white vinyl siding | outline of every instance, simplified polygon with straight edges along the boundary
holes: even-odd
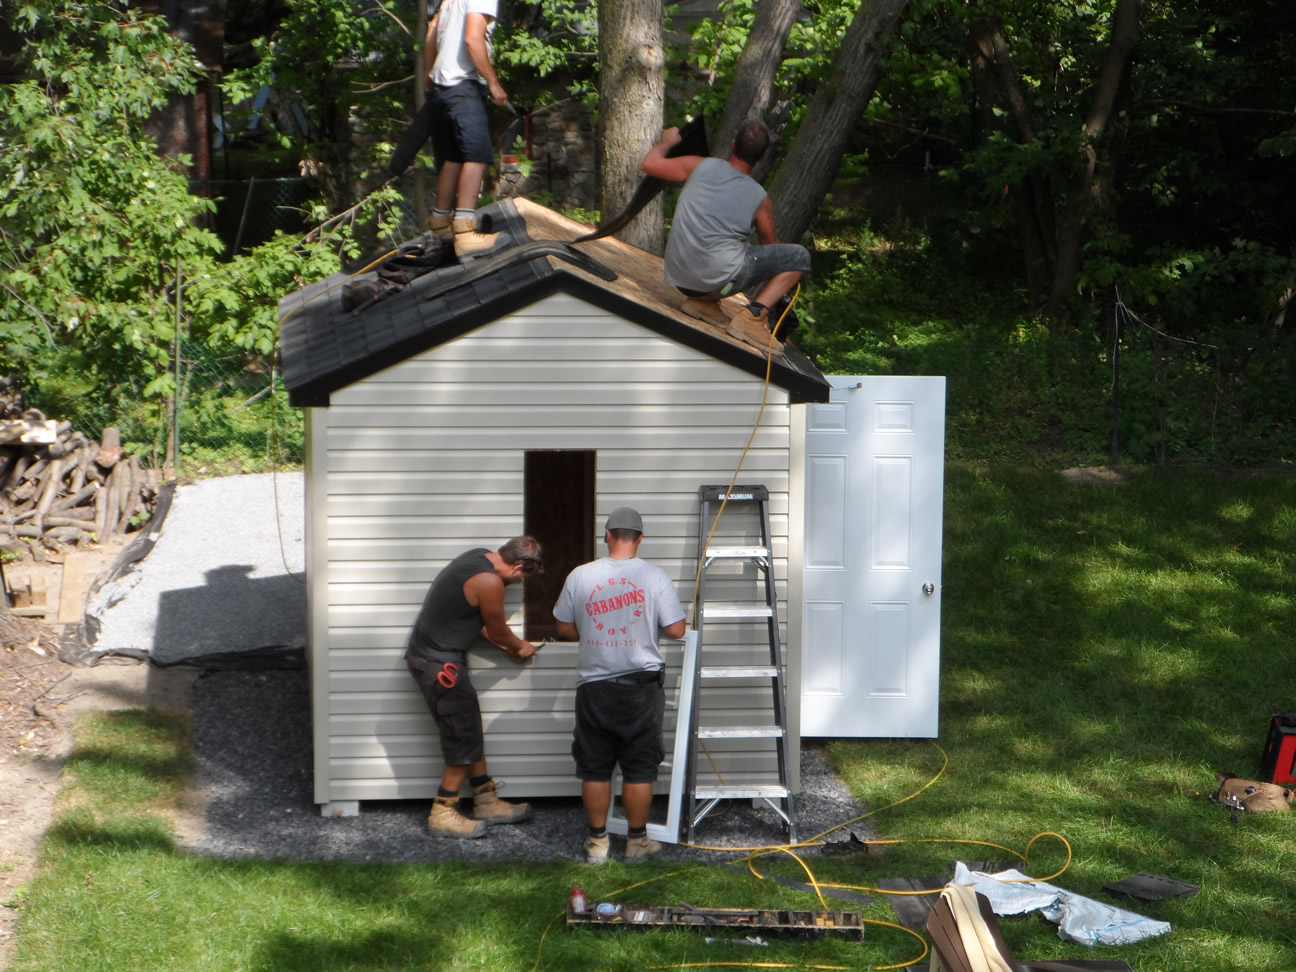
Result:
[[[595,450],[598,553],[604,516],[615,506],[633,505],[646,519],[641,556],[670,573],[687,610],[693,594],[697,545],[699,484],[729,482],[758,416],[763,380],[570,296],[556,295],[333,393],[328,409],[311,409],[308,505],[315,536],[310,555],[311,630],[318,802],[433,797],[442,767],[435,727],[401,657],[406,637],[431,580],[448,560],[474,545],[492,548],[523,531],[523,458],[529,449]],[[579,794],[570,753],[576,646],[552,642],[530,663],[516,665],[498,650],[482,644],[470,654],[472,677],[481,698],[489,771],[517,798]],[[773,386],[738,480],[769,487],[781,617],[786,618],[790,413],[787,392]],[[763,626],[707,626],[708,664],[767,662]],[[774,775],[773,746],[761,740],[710,747],[727,779]],[[769,688],[726,686],[709,720],[711,724],[769,722],[750,713],[769,710]],[[740,579],[711,586],[716,599],[758,596],[755,572],[749,567]],[[682,646],[666,640],[668,699],[676,687]],[[521,590],[509,587],[507,600],[515,630],[521,631]],[[667,752],[672,748],[673,716],[668,713]]]

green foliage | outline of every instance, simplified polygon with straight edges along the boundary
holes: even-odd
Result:
[[[879,232],[847,215],[841,224],[821,220],[821,233],[809,283],[796,308],[803,322],[794,339],[827,374],[939,374],[947,377],[947,455],[955,459],[1002,460],[1047,465],[1093,464],[1111,458],[1116,370],[1111,316],[1056,335],[999,276],[986,270],[980,255],[995,243],[952,223],[922,224],[898,215]],[[1165,333],[1150,323],[1159,307],[1129,295],[1139,288],[1123,287],[1117,450],[1121,461],[1148,463],[1203,461],[1238,463],[1283,462],[1296,452],[1296,439],[1286,387],[1290,367],[1283,356],[1253,354],[1216,338],[1192,343]],[[1258,274],[1272,270],[1263,249],[1203,255],[1190,271],[1247,278],[1259,294]],[[1187,291],[1162,282],[1162,306],[1181,300]]]
[[[0,371],[19,374],[33,404],[97,437],[108,424],[118,426],[128,447],[150,461],[161,462],[169,417],[179,413],[191,455],[228,450],[228,458],[252,463],[300,454],[300,420],[285,405],[276,426],[284,442],[267,447],[269,398],[238,408],[265,386],[277,345],[279,298],[338,269],[343,255],[356,256],[353,227],[377,214],[379,232],[390,232],[395,192],[375,193],[343,218],[325,222],[326,211],[317,205],[311,215],[323,228],[306,239],[282,235],[228,262],[219,261],[222,242],[197,224],[213,203],[189,194],[183,160],[161,158],[143,126],[149,114],[173,96],[194,90],[193,52],[171,35],[164,21],[106,3],[42,0],[18,7],[13,21],[27,36],[28,79],[0,87],[0,243]]]
[[[159,158],[143,126],[150,111],[193,88],[194,66],[190,50],[169,34],[164,21],[106,3],[44,0],[19,7],[13,21],[27,31],[28,78],[0,88],[0,235],[0,369],[20,370],[34,349],[75,347],[104,372],[121,366],[124,356],[139,360],[145,395],[163,391],[176,319],[174,304],[177,276],[219,252],[219,240],[193,223],[212,203],[189,195],[181,161]]]
[[[673,108],[668,108],[667,123],[677,123],[700,114],[717,120],[723,112],[735,67],[755,19],[754,0],[721,0],[715,14],[689,26],[688,37],[669,46],[667,85],[686,93]],[[841,3],[808,0],[803,5],[804,16],[798,17],[791,29],[784,58],[774,78],[774,100],[786,106],[790,126],[785,137],[794,137],[811,93],[831,75],[833,57],[858,5],[857,0]]]
[[[394,91],[383,87],[388,81],[411,76],[415,50],[422,46],[422,38],[414,38],[412,6],[390,0],[298,0],[288,6],[273,35],[252,40],[248,66],[230,71],[221,80],[227,102],[246,105],[263,85],[270,88],[305,114],[309,129],[281,126],[275,131],[281,146],[291,146],[300,154],[302,169],[320,177],[333,192],[339,205],[356,175],[373,164],[391,125],[389,114],[393,95],[402,96],[412,90],[412,82]],[[352,138],[355,120],[380,137],[361,141]]]
[[[509,79],[527,77],[548,78],[556,74],[568,74],[574,71],[589,77],[597,72],[598,36],[597,9],[594,4],[578,3],[573,0],[536,0],[514,4],[512,27],[502,38],[497,30],[494,45],[498,70]]]

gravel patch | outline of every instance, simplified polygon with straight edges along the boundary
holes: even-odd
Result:
[[[278,647],[305,648],[304,525],[304,476],[299,473],[269,473],[206,480],[179,486],[148,556],[96,592],[85,613],[99,622],[93,649],[96,653],[146,655],[159,665],[179,664],[210,654]]]
[[[193,700],[194,752],[206,801],[206,831],[191,844],[191,852],[218,857],[256,857],[331,861],[530,860],[581,860],[586,820],[578,798],[532,799],[533,818],[521,824],[494,827],[486,837],[473,840],[434,839],[425,831],[429,800],[363,802],[359,817],[324,819],[313,801],[309,690],[304,671],[246,672],[208,672],[196,683]],[[798,804],[798,833],[804,839],[865,813],[815,751],[804,749],[801,762],[803,791]],[[782,826],[771,809],[754,810],[748,801],[728,801],[723,816],[702,822],[694,838],[701,843],[729,847],[760,846],[784,841]],[[663,859],[710,860],[732,856],[666,844]],[[874,836],[867,820],[831,834],[826,840],[847,843],[852,830],[862,840]],[[665,819],[664,797],[660,797],[652,819]],[[507,780],[500,780],[502,797],[508,798]],[[613,854],[619,854],[618,839],[614,837]]]
[[[193,665],[206,668],[192,692],[194,745],[206,828],[185,842],[191,852],[209,856],[351,861],[504,860],[580,860],[586,828],[579,798],[532,800],[533,817],[522,824],[496,827],[484,838],[469,841],[434,838],[425,831],[429,800],[364,802],[358,817],[326,819],[313,800],[311,713],[307,672],[264,664],[266,649],[305,648],[304,527],[304,478],[299,472],[216,478],[179,487],[146,555],[99,589],[87,612],[99,620],[94,652],[146,655],[157,665]],[[803,840],[864,813],[817,753],[807,747],[801,757],[803,792],[798,799],[798,831]],[[754,809],[749,801],[728,801],[694,835],[700,843],[734,848],[777,844],[784,839],[781,821],[770,808]],[[721,859],[733,855],[666,845],[666,859]],[[871,821],[860,821],[825,838],[848,848],[851,831],[865,840],[872,835]],[[652,820],[665,819],[665,797],[659,797]],[[501,779],[501,794],[508,799],[507,779]]]

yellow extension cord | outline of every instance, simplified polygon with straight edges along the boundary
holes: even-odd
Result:
[[[941,889],[908,891],[890,890],[872,886],[826,883],[818,881],[804,859],[794,852],[795,848],[822,846],[822,837],[915,798],[938,781],[948,767],[948,756],[936,742],[930,743],[943,757],[942,767],[932,778],[916,790],[901,799],[838,824],[805,841],[792,844],[737,848],[690,844],[680,844],[695,849],[731,853],[735,851],[749,852],[745,859],[754,878],[765,879],[754,867],[755,857],[781,852],[793,858],[803,868],[823,910],[830,910],[820,889],[824,888],[903,896],[939,894]],[[1067,870],[1072,859],[1072,847],[1061,834],[1047,830],[1032,837],[1021,852],[997,843],[970,839],[942,838],[895,839],[863,841],[869,845],[891,845],[909,843],[940,843],[963,844],[991,847],[1013,855],[1028,863],[1031,848],[1043,837],[1054,837],[1066,848],[1066,861],[1056,872],[1041,878],[1011,879],[1016,882],[1053,880]],[[850,968],[845,966],[749,962],[705,962],[652,966],[656,969],[708,967],[839,969]],[[929,947],[925,939],[916,932],[898,924],[878,919],[861,918],[864,923],[899,930],[916,938],[922,945],[922,954],[893,964],[873,966],[874,972],[882,972],[917,964],[927,956]],[[640,886],[685,872],[672,871],[607,893],[607,897],[613,897]],[[538,970],[544,941],[554,922],[565,917],[565,912],[551,920],[541,937],[533,970]]]

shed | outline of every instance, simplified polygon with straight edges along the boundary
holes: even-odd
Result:
[[[546,574],[508,591],[511,624],[533,642],[553,637],[552,606],[569,568],[601,554],[601,523],[610,509],[627,504],[641,510],[646,524],[641,556],[669,572],[687,608],[697,568],[699,485],[730,482],[741,459],[740,481],[768,486],[780,613],[786,631],[799,632],[799,605],[788,600],[788,581],[801,564],[802,531],[789,526],[803,502],[796,489],[802,404],[828,402],[831,384],[790,341],[767,355],[764,343],[682,313],[678,294],[664,282],[661,259],[610,238],[571,247],[530,242],[574,240],[588,228],[523,198],[489,206],[482,214],[513,246],[423,275],[398,292],[353,311],[342,309],[343,273],[302,289],[281,301],[283,372],[291,403],[305,409],[308,651],[314,723],[315,798],[325,814],[358,812],[360,800],[431,799],[442,771],[434,726],[401,658],[408,631],[436,571],[462,551],[530,532],[546,547]],[[524,666],[484,643],[472,653],[491,770],[516,798],[578,795],[570,752],[576,645],[553,641]],[[763,625],[733,626],[708,650],[713,664],[751,665],[769,657]],[[711,751],[717,770],[733,780],[759,780],[777,772],[768,747],[748,752],[742,742]],[[800,647],[795,636],[785,640],[793,753],[797,752]],[[738,686],[711,717],[721,721],[768,704],[768,691]],[[666,641],[668,692],[677,682],[682,646]],[[759,583],[750,567],[726,581],[736,590]]]

